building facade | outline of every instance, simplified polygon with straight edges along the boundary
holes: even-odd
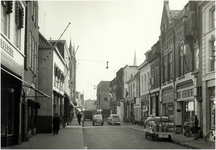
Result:
[[[201,29],[200,38],[200,52],[199,54],[202,58],[200,62],[202,71],[202,85],[200,90],[203,92],[201,92],[202,100],[202,109],[203,131],[203,135],[205,136],[215,123],[215,1],[203,1],[198,4],[200,12],[200,31]]]
[[[150,101],[149,96],[150,84],[149,86],[148,81],[150,77],[150,64],[145,60],[138,68],[138,69],[140,73],[140,93],[141,109],[141,116],[144,121],[150,114],[149,107],[150,109]]]
[[[38,132],[41,133],[52,133],[52,120],[55,113],[59,113],[58,114],[61,118],[63,121],[64,113],[64,80],[65,78],[64,71],[66,63],[64,59],[55,45],[54,46],[48,41],[44,38],[42,34],[40,34],[39,37],[39,58],[43,58],[44,59],[39,59],[39,67],[38,71],[39,81],[38,85],[40,90],[44,91],[46,93],[51,96],[51,99],[49,99],[42,97],[39,98],[40,105],[41,105],[39,110],[38,111]],[[61,121],[61,126],[65,126],[64,125]]]
[[[21,132],[22,128],[21,125],[21,121],[22,105],[24,93],[23,93],[22,89],[25,82],[24,79],[24,70],[25,48],[25,41],[26,19],[25,21],[26,13],[26,7],[27,5],[25,1],[1,1],[1,93],[5,93],[1,95],[1,142],[2,146],[7,146],[21,143],[22,139],[22,134],[24,134],[24,131]],[[31,86],[26,84],[24,85]]]
[[[100,81],[100,82],[97,86],[97,109],[100,110],[101,110],[101,114],[104,115],[109,116],[110,114],[110,103],[109,99],[110,87],[110,81]]]

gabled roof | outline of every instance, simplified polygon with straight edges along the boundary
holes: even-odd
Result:
[[[159,27],[162,27],[164,19],[165,18],[162,18],[166,16],[167,20],[167,29],[168,29],[170,24],[173,23],[173,22],[178,16],[181,11],[182,10],[170,10],[169,3],[169,1],[164,1],[164,6],[162,15],[161,20],[161,26]]]

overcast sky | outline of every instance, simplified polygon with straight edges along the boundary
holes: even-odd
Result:
[[[134,54],[136,51],[137,65],[140,65],[145,59],[144,53],[152,47],[156,43],[159,38],[160,32],[160,28],[163,6],[163,0],[157,0],[121,1],[123,0],[115,1],[55,1],[39,1],[39,22],[40,32],[48,39],[57,40],[61,35],[66,28],[66,30],[61,39],[67,41],[68,47],[71,39],[71,41],[75,47],[79,46],[76,56],[78,65],[77,68],[77,91],[84,94],[85,100],[90,99],[96,100],[96,89],[93,88],[98,86],[100,81],[110,81],[114,79],[117,71],[126,65],[133,65]],[[182,10],[185,5],[188,1],[182,0],[169,0],[170,10]],[[106,69],[106,61],[109,61],[108,65],[109,69]]]

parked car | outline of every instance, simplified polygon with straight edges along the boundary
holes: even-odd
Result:
[[[103,116],[100,114],[97,114],[93,115],[92,121],[92,125],[94,125],[98,124],[103,125],[104,123]]]
[[[118,114],[110,114],[110,115],[107,119],[107,121],[109,125],[114,124],[116,124],[120,125],[120,118]]]

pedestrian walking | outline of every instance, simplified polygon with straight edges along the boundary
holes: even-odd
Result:
[[[58,113],[56,113],[53,119],[53,132],[54,136],[56,133],[57,135],[60,128],[60,116],[59,118]]]
[[[194,115],[194,118],[192,128],[191,127],[192,134],[196,135],[195,136],[194,140],[197,140],[198,138],[198,126],[199,122],[196,115]]]
[[[81,124],[81,122],[82,114],[79,112],[78,111],[77,117],[79,125]]]

